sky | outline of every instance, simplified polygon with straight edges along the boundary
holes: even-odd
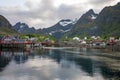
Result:
[[[108,6],[112,6],[120,2],[120,0],[0,0],[0,15],[2,15],[8,19],[12,25],[14,25],[18,22],[26,23],[27,24],[31,27],[35,27],[36,29],[43,28],[51,27],[52,26],[62,19],[71,19],[73,20],[77,18],[78,19],[79,19],[81,15],[88,11],[89,9],[93,9],[96,13],[99,13],[104,7]]]

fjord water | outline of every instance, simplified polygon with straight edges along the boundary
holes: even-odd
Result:
[[[0,80],[119,80],[120,78],[120,53],[108,52],[101,50],[94,49],[78,48],[48,48],[44,49],[36,49],[18,50],[10,50],[12,49],[6,50],[1,50],[0,53]]]

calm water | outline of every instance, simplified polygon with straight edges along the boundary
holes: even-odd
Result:
[[[94,49],[78,48],[71,48],[73,49],[65,48],[67,49],[62,48],[56,49],[58,48],[48,48],[40,50],[36,49],[20,50],[1,50],[0,53],[0,80],[120,80],[120,53],[115,53],[102,51]]]

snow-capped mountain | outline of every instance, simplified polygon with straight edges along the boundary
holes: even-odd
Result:
[[[97,27],[94,23],[96,19],[98,16],[98,14],[97,14],[91,9],[88,11],[79,18],[79,19],[72,29],[71,32],[67,33],[67,36],[72,36],[79,35],[99,35],[101,33],[100,28]],[[96,33],[97,34],[95,34],[95,33]]]
[[[14,29],[20,33],[25,33],[29,34],[27,33],[33,34],[31,33],[43,34],[50,35],[56,38],[56,39],[60,39],[65,33],[65,36],[69,37],[73,37],[77,35],[83,36],[87,36],[90,35],[88,36],[95,35],[93,36],[109,35],[107,34],[111,35],[120,36],[120,27],[119,29],[120,21],[120,2],[114,6],[110,6],[103,8],[101,12],[98,14],[97,14],[91,9],[82,15],[79,19],[79,20],[63,19],[59,21],[59,22],[52,26],[48,28],[40,29],[36,30],[33,28],[29,28],[27,24],[23,23],[20,23],[20,22],[13,26]]]
[[[51,35],[57,39],[61,38],[61,36],[65,34],[67,32],[71,30],[73,26],[77,21],[78,20],[64,19],[62,21],[61,19],[58,23],[51,27],[42,29],[41,31],[42,33]]]
[[[94,21],[97,17],[99,15],[97,14],[91,9],[89,11],[82,15],[80,19],[79,19],[77,23],[81,24],[82,23],[83,24]]]
[[[120,2],[115,5],[113,6],[108,6],[102,9],[100,13],[98,14],[94,13],[94,11],[92,9],[88,11],[84,14],[82,15],[78,21],[74,26],[70,32],[66,33],[67,38],[68,37],[72,37],[77,35],[82,36],[120,36],[120,14],[119,16],[120,12]]]

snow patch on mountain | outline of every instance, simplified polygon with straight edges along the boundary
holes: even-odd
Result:
[[[65,30],[64,33],[68,32],[72,29],[67,29],[69,30]]]
[[[73,20],[67,19],[66,20],[62,20],[58,23],[62,26],[66,26],[70,24],[75,24],[77,21],[77,19]]]
[[[63,21],[58,23],[63,26],[67,26],[67,25],[72,23],[72,21],[67,22],[69,21]]]
[[[91,19],[93,19],[93,20],[97,18],[97,16],[91,14]]]
[[[20,28],[23,28],[24,26],[25,25],[21,25]]]

